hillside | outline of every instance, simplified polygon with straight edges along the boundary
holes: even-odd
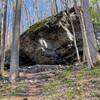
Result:
[[[17,79],[17,82],[11,86],[9,82],[8,83],[7,78],[4,79],[0,81],[0,100],[100,100],[100,66],[98,66],[93,69],[87,69],[87,66],[84,65],[80,66],[61,66],[67,69],[61,70],[61,68],[60,70],[58,65],[58,68],[58,69],[54,69],[53,70],[54,66],[47,66],[47,67],[49,70],[47,72],[46,66],[42,66],[36,67],[38,70],[35,69],[34,66],[32,67],[23,68],[20,72],[20,77],[21,78]],[[40,68],[42,68],[41,72],[40,69]],[[56,68],[57,68],[57,66],[55,66]],[[49,69],[53,68],[52,69],[52,70]]]

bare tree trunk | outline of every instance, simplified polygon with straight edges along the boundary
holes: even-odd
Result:
[[[1,12],[0,14],[0,39],[1,37],[1,29],[2,19],[1,21],[2,17]]]
[[[13,32],[13,38],[11,51],[11,55],[10,70],[10,78],[9,76],[10,82],[13,82],[11,83],[15,82],[15,80],[18,75],[19,61],[19,42],[20,30],[20,26],[21,12],[21,8],[22,0],[17,0],[16,2],[16,6],[14,19]]]
[[[0,11],[0,58],[1,56],[1,32],[2,20],[2,15]],[[0,75],[1,77],[1,73],[0,71]],[[0,62],[1,65],[1,61]],[[1,2],[0,1],[0,3],[1,3]],[[1,57],[0,59],[1,60]]]
[[[32,24],[31,16],[30,12],[27,7],[25,3],[23,2],[25,10],[25,11],[29,25],[27,26],[31,26]]]
[[[73,0],[74,6],[77,6],[77,0]]]
[[[68,0],[60,0],[62,4],[62,9],[68,9],[69,8],[68,5],[68,3],[69,5]]]
[[[83,34],[84,34],[83,31],[82,23],[80,13],[78,9],[79,8],[77,4],[77,1],[76,0],[72,1],[74,2],[74,6],[75,12],[79,19],[80,23],[80,25],[82,33],[83,45],[83,57],[82,61],[85,62],[86,61],[85,57],[86,59],[85,54],[85,48],[84,44],[85,42]]]
[[[83,43],[85,50],[85,54],[88,65],[88,68],[92,68],[93,67],[93,63],[91,57],[89,46],[88,41],[86,28],[84,19],[83,15],[84,17],[82,10],[80,8],[80,13],[81,21],[82,33],[83,39]]]
[[[38,10],[38,0],[33,0],[34,5],[33,3],[34,7],[34,9],[35,21],[36,23],[39,19]]]
[[[6,27],[6,20],[7,6],[7,0],[4,0],[3,2],[2,15],[2,20],[1,33],[1,69],[0,69],[2,76],[4,72],[4,68],[5,58],[5,41]]]
[[[86,42],[84,36],[84,32],[85,28],[83,31],[83,28],[82,17],[80,13],[81,12],[78,12],[77,8],[76,11],[79,17],[80,25],[82,34],[83,44],[83,63],[86,62],[86,58],[85,53],[86,55],[85,50],[86,52],[85,43]]]
[[[51,0],[51,13],[52,15],[56,15],[58,13],[58,9],[56,0]]]
[[[10,36],[11,32],[10,34],[10,21],[11,9],[11,1],[9,4],[9,11],[7,17],[7,23],[6,36],[6,41],[5,50],[6,52],[9,48],[11,43],[10,40],[11,39]]]
[[[97,58],[98,54],[97,49],[96,38],[95,37],[94,30],[91,17],[89,11],[88,12],[89,4],[89,0],[82,0],[82,4],[83,12],[84,19],[85,23],[84,21],[86,28],[87,35],[86,33],[87,37],[87,40],[90,52],[90,56],[92,60],[92,61],[94,65],[97,61]],[[86,53],[85,56],[87,55]]]
[[[77,59],[79,64],[80,64],[80,60],[79,51],[77,45],[76,39],[75,30],[73,24],[73,23],[70,16],[69,17],[71,24],[73,33],[74,39],[74,44],[76,51]]]
[[[12,20],[11,24],[13,24],[9,26],[9,29],[13,28],[14,22],[14,18],[15,10],[15,5],[14,0],[11,0],[11,14]],[[12,37],[13,33],[13,29],[12,30],[9,34],[9,40],[10,44],[9,47],[13,46],[12,45],[12,41],[13,35]]]
[[[72,20],[70,16],[68,6],[68,1],[66,1],[65,3],[67,10],[68,15],[69,14],[69,18],[71,25],[73,33],[74,38],[73,36],[74,40],[74,44],[76,52],[77,58],[77,59],[80,65],[80,60],[79,51],[77,46],[76,39],[75,31]],[[74,2],[75,4],[75,8],[77,5],[77,4],[76,0]]]
[[[100,1],[97,1],[96,3],[98,16],[98,21],[100,21]]]

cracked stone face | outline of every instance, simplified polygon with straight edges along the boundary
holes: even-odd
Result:
[[[45,24],[41,27],[36,31],[33,32],[32,26],[28,31],[21,35],[20,40],[20,65],[25,65],[42,64],[52,65],[55,64],[66,64],[71,62],[72,63],[75,58],[76,60],[75,50],[73,46],[73,36],[71,31],[71,27],[69,22],[68,17],[66,12],[62,12],[54,16],[53,16],[49,22]]]
[[[67,47],[70,48],[71,48],[72,44],[72,40],[69,39],[71,38],[69,38],[67,33],[63,28],[59,28],[58,26],[58,29],[52,28],[49,29],[55,32],[48,32],[48,29],[44,28],[46,29],[41,31],[43,32],[37,32],[37,34],[36,35],[38,36],[36,36],[34,35],[35,40],[34,39],[30,39],[30,38],[31,37],[27,36],[21,40],[21,50],[28,56],[34,61],[32,62],[36,62],[36,64],[58,64],[62,62],[64,62],[64,57],[63,57],[64,55],[67,51]],[[73,35],[70,33],[69,33],[69,34]],[[37,37],[36,39],[35,37],[36,37]]]

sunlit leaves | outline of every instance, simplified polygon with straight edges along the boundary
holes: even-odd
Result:
[[[99,1],[100,1],[100,0],[95,0],[91,0],[92,6],[89,7],[89,10],[92,17],[94,23],[96,24],[100,24],[100,18],[99,20],[100,15],[97,10],[96,7],[96,3]]]

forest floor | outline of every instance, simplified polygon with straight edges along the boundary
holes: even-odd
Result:
[[[8,82],[8,77],[6,77],[6,75],[9,73],[5,73],[5,78],[4,79],[0,79],[0,100],[100,100],[100,67],[98,66],[91,70],[85,67],[79,68],[69,68],[65,70],[61,71],[57,70],[58,71],[48,71],[36,73],[33,73],[32,68],[31,70],[27,68],[26,71],[22,71],[20,72],[20,76],[17,80],[17,82],[12,85]]]

